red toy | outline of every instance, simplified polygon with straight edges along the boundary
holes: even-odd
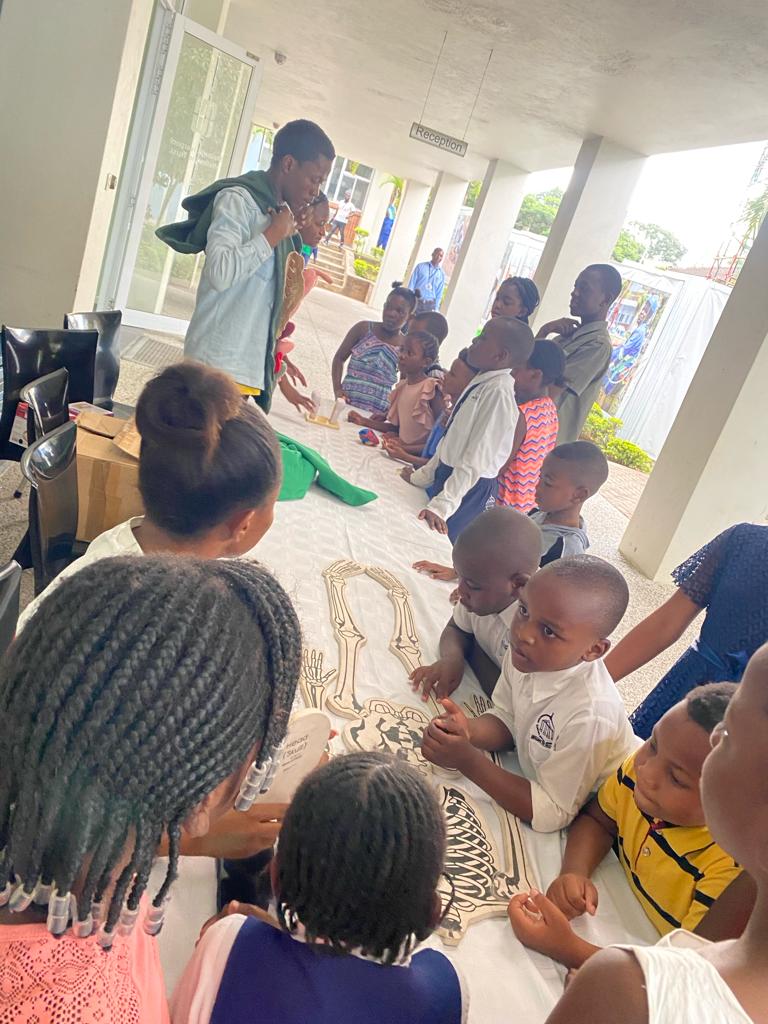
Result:
[[[378,446],[380,442],[379,438],[375,432],[369,428],[366,427],[359,430],[359,434],[360,440],[363,445],[374,446]]]

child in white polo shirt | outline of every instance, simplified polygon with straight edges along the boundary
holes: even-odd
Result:
[[[438,660],[430,665],[418,667],[411,675],[413,690],[422,689],[425,702],[433,688],[439,698],[448,697],[461,683],[466,663],[471,664],[485,692],[490,696],[497,682],[500,669],[510,641],[510,628],[519,592],[538,567],[541,539],[539,528],[526,516],[510,508],[496,507],[480,514],[460,533],[452,552],[454,566],[459,580],[457,605],[440,638]]]
[[[605,561],[585,554],[554,561],[535,574],[521,591],[511,629],[511,645],[505,657],[491,712],[470,721],[449,698],[442,701],[446,713],[434,719],[424,731],[422,750],[427,759],[442,767],[457,769],[500,804],[539,831],[555,831],[569,824],[590,795],[637,746],[620,695],[601,660],[611,645],[608,637],[622,619],[628,603],[628,587],[621,573]],[[499,767],[482,752],[516,749],[522,776]]]

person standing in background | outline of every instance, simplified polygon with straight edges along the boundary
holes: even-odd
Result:
[[[570,316],[545,323],[538,331],[536,338],[545,338],[554,333],[566,357],[565,378],[568,384],[563,388],[551,388],[550,393],[558,408],[559,429],[557,439],[559,445],[577,440],[593,404],[597,397],[612,355],[612,347],[606,321],[609,309],[620,293],[622,286],[621,274],[609,264],[594,264],[585,268],[577,277],[570,299]]]
[[[443,259],[444,253],[441,248],[435,248],[430,261],[425,261],[416,265],[412,273],[408,287],[413,291],[419,290],[420,294],[420,300],[417,309],[417,314],[421,312],[439,309],[445,284],[445,275],[440,265]]]
[[[324,240],[329,245],[334,235],[338,230],[339,236],[339,248],[343,248],[344,244],[344,236],[349,218],[352,213],[356,212],[356,207],[351,201],[352,192],[348,190],[344,193],[344,198],[343,202],[339,204],[331,222],[331,226]]]

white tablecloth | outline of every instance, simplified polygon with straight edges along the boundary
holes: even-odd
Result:
[[[451,613],[448,597],[452,586],[431,581],[410,567],[419,558],[451,563],[449,540],[431,530],[416,517],[424,502],[424,493],[399,478],[400,466],[380,451],[360,445],[357,428],[343,421],[338,431],[307,423],[278,396],[270,418],[275,429],[318,450],[346,480],[377,492],[378,500],[359,508],[351,508],[314,485],[304,500],[277,503],[274,525],[251,555],[272,569],[294,601],[302,624],[305,645],[323,652],[326,670],[337,667],[337,651],[322,571],[339,558],[385,567],[409,589],[424,664],[437,658],[439,636]],[[564,970],[547,959],[521,947],[504,917],[473,924],[457,948],[448,948],[435,936],[428,944],[443,950],[458,966],[468,982],[471,1006],[470,1023],[501,1024],[513,1018],[533,1024],[544,1020],[562,990]],[[356,688],[358,701],[380,695],[416,707],[425,707],[408,686],[405,669],[389,650],[393,622],[392,607],[384,589],[368,577],[360,575],[347,583],[347,596],[355,621],[367,640],[359,652]],[[658,936],[628,888],[620,867],[611,853],[595,876],[601,899],[596,917],[576,922],[578,932],[594,943],[657,941]],[[213,913],[213,865],[198,863],[184,866],[185,886],[171,904],[169,920],[161,936],[161,952],[170,989],[194,944],[196,926]],[[540,886],[544,891],[560,869],[562,836],[537,834],[522,826],[527,854]],[[497,823],[488,797],[462,778],[457,783],[486,808],[486,821]],[[468,701],[480,689],[469,671],[455,697]],[[346,720],[337,718],[334,726],[341,728]]]

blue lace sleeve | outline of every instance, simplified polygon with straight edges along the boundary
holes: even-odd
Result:
[[[724,531],[672,571],[672,578],[679,588],[695,603],[704,608],[710,603],[713,591],[718,579],[720,570],[725,560],[728,543],[732,534],[738,527],[734,526]]]

